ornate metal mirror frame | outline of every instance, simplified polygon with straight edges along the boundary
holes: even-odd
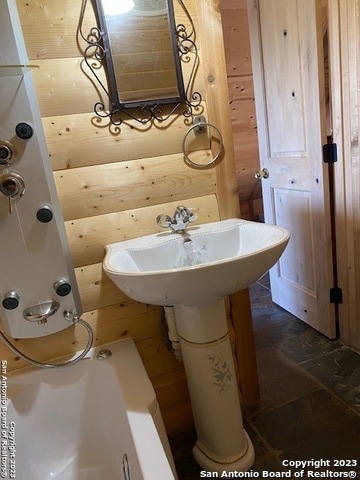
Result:
[[[120,125],[124,118],[130,118],[144,124],[154,121],[162,122],[168,119],[179,107],[183,106],[182,114],[186,117],[192,117],[194,109],[200,106],[202,98],[199,92],[190,93],[199,61],[198,50],[195,41],[195,28],[191,17],[182,0],[177,0],[184,11],[191,27],[191,31],[187,32],[186,26],[182,24],[176,25],[174,11],[173,0],[165,0],[169,23],[171,42],[173,51],[177,88],[176,94],[165,97],[139,100],[123,101],[119,97],[113,61],[113,56],[116,52],[112,51],[106,18],[103,7],[103,0],[83,0],[79,25],[79,33],[87,45],[84,51],[84,61],[108,99],[108,108],[101,102],[97,102],[94,106],[94,112],[98,117],[107,118],[115,125]],[[93,27],[85,35],[83,30],[85,17],[88,1],[92,1],[98,25]],[[185,87],[184,85],[181,63],[191,64],[190,73]],[[107,80],[106,86],[98,74],[100,68],[105,68]],[[164,114],[163,108],[166,104],[170,106]]]

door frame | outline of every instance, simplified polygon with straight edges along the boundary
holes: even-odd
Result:
[[[328,0],[329,58],[330,62],[331,102],[333,133],[333,140],[337,145],[337,161],[334,165],[335,183],[335,213],[338,279],[342,292],[342,301],[339,305],[340,338],[345,345],[360,350],[360,239],[358,233],[360,229],[360,173],[358,165],[359,161],[359,106],[360,96],[357,92],[360,85],[360,35],[359,18],[360,0],[348,0],[344,2],[337,0]]]

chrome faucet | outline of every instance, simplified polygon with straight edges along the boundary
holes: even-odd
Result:
[[[197,214],[195,213],[190,208],[180,205],[176,207],[173,218],[165,214],[161,214],[157,216],[156,221],[158,225],[164,228],[170,227],[172,229],[172,233],[183,233],[187,230],[188,225],[197,219]]]

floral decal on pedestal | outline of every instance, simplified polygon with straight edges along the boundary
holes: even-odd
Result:
[[[232,375],[231,371],[230,366],[228,362],[224,360],[220,357],[212,355],[207,355],[208,360],[211,362],[211,367],[210,367],[213,372],[213,385],[217,387],[219,392],[220,393],[227,390],[231,386],[233,373]]]

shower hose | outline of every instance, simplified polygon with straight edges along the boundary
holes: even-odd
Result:
[[[3,332],[0,331],[0,336],[1,340],[5,343],[10,350],[17,355],[22,359],[34,366],[42,368],[61,368],[70,366],[75,364],[79,362],[89,351],[93,343],[93,332],[91,326],[84,320],[74,315],[70,312],[65,313],[65,318],[73,323],[82,325],[87,331],[88,335],[88,341],[86,346],[84,350],[76,357],[68,361],[61,363],[55,363],[55,364],[39,362],[29,357],[16,348],[6,337]]]

